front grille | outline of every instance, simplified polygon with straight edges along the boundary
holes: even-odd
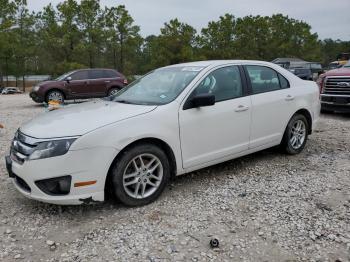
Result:
[[[11,159],[16,162],[21,164],[26,160],[29,155],[33,153],[38,144],[36,140],[36,139],[30,137],[25,135],[19,131],[18,130],[12,142],[11,149]]]
[[[31,191],[31,189],[27,183],[21,178],[15,175],[15,181],[18,186],[25,191],[30,193]]]
[[[350,77],[327,77],[325,80],[323,92],[325,94],[344,95],[349,95],[350,97]]]

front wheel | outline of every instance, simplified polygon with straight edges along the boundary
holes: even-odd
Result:
[[[281,147],[285,152],[292,155],[297,154],[299,154],[304,148],[306,144],[308,136],[308,132],[309,128],[307,119],[304,115],[298,114],[299,115],[294,115],[290,121],[289,122],[286,129],[282,140]]]
[[[60,103],[61,105],[64,101],[64,95],[61,91],[55,90],[51,90],[53,91],[49,91],[46,96],[46,99],[45,99],[48,104],[51,101],[55,101]]]
[[[164,152],[159,148],[151,144],[141,144],[131,148],[123,153],[117,160],[112,172],[113,190],[116,197],[124,204],[130,206],[139,206],[148,204],[156,200],[163,191],[170,178],[170,167],[168,159]]]

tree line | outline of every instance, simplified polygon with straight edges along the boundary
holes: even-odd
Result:
[[[310,61],[316,61],[326,64],[336,59],[338,53],[350,51],[350,41],[344,41],[328,39],[320,40],[317,34],[311,32],[311,26],[305,22],[279,14],[268,16],[247,16],[239,18],[231,14],[226,14],[211,22],[200,31],[188,24],[175,19],[169,20],[160,30],[160,34],[142,37],[140,33],[140,26],[136,25],[125,6],[102,7],[99,0],[83,0],[79,3],[75,0],[64,0],[56,6],[49,4],[37,13],[29,11],[26,0],[0,0],[0,75],[12,75],[19,77],[30,74],[47,74],[55,76],[74,69],[100,67],[114,68],[122,72],[126,75],[141,74],[158,67],[178,63],[197,60],[218,59],[253,59],[270,61],[277,57],[297,57]]]

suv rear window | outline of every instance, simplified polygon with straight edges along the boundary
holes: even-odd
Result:
[[[120,76],[117,74],[118,73],[112,70],[104,70],[103,72],[104,78],[116,78]]]
[[[118,77],[118,75],[115,71],[111,70],[90,70],[89,73],[89,78],[92,79],[110,78],[114,78]]]

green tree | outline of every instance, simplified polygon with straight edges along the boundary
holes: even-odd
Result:
[[[100,0],[82,0],[79,6],[78,20],[78,24],[81,31],[83,35],[83,39],[82,43],[78,46],[82,51],[86,51],[88,55],[88,64],[91,69],[99,62],[95,60],[99,56],[103,34],[102,30],[103,20],[102,11],[100,7]]]
[[[174,64],[189,61],[193,61],[195,57],[195,53],[194,50],[196,46],[196,30],[191,26],[185,23],[180,22],[178,19],[172,19],[169,23],[165,23],[164,27],[161,29],[161,33],[158,38],[159,43],[158,44],[159,49],[158,52],[153,54],[153,59],[159,62],[154,64],[159,65]]]
[[[75,0],[67,0],[57,5],[57,8],[59,12],[59,20],[61,24],[61,28],[63,45],[65,56],[65,61],[69,63],[74,62],[79,58],[75,52],[77,47],[81,41],[82,33],[79,31],[78,24],[79,6]]]
[[[12,42],[14,58],[12,70],[13,74],[17,77],[22,76],[23,91],[25,87],[25,74],[36,71],[36,65],[35,48],[36,44],[35,21],[35,13],[30,13],[27,8],[27,4],[26,0],[16,0],[15,2],[17,9],[16,16],[15,14],[16,23],[13,30],[12,29],[13,35]]]
[[[332,62],[337,60],[337,57],[339,54],[347,52],[350,53],[350,41],[344,41],[338,40],[326,39],[321,42],[322,58],[322,62],[323,62],[325,66]]]
[[[113,67],[122,71],[125,69],[125,63],[127,66],[127,71],[133,70],[131,62],[136,59],[135,55],[140,55],[140,47],[142,43],[142,39],[139,33],[140,29],[139,26],[134,25],[134,21],[126,9],[124,5],[121,5],[116,7],[106,8],[104,16],[105,19],[107,47],[111,50],[112,53]]]
[[[201,50],[201,54],[205,56],[208,59],[232,59],[236,57],[237,53],[234,48],[235,34],[235,30],[236,22],[234,16],[229,14],[224,14],[226,15],[220,17],[219,21],[215,21],[209,22],[208,27],[202,29],[201,34],[198,41],[200,44]]]
[[[12,43],[13,35],[12,30],[15,24],[16,5],[13,1],[5,0],[0,0],[0,86],[4,85],[3,82],[3,75],[8,76],[9,72],[9,64],[11,59],[13,55],[13,47]]]

